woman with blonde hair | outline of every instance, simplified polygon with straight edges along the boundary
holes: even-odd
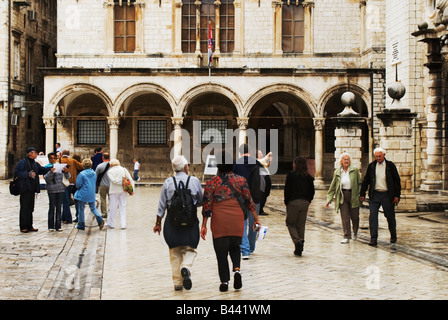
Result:
[[[359,226],[359,208],[361,204],[360,198],[361,180],[359,169],[351,165],[351,156],[347,153],[342,153],[340,157],[340,167],[335,170],[331,184],[327,194],[327,202],[326,207],[328,208],[330,203],[335,199],[335,209],[336,213],[340,209],[344,237],[341,243],[349,243],[351,236],[351,222],[353,226],[354,239],[356,239]]]
[[[109,196],[109,213],[107,222],[106,227],[114,229],[115,225],[115,219],[117,211],[117,206],[119,207],[120,221],[121,228],[124,229],[126,228],[126,205],[127,193],[123,189],[123,178],[127,178],[131,183],[133,189],[135,186],[134,181],[131,176],[127,169],[121,166],[119,160],[113,158],[110,162],[110,168],[107,173],[110,181]]]
[[[78,213],[78,221],[77,228],[83,230],[85,229],[85,217],[84,215],[85,205],[88,204],[91,211],[95,216],[100,229],[102,229],[104,225],[104,221],[95,206],[96,173],[92,168],[92,162],[89,158],[82,160],[82,165],[84,170],[79,173],[76,180],[76,191],[74,197]]]

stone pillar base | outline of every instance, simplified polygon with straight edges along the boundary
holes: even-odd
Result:
[[[407,194],[403,195],[402,193],[399,203],[395,209],[396,214],[397,213],[408,212],[416,212],[417,210],[417,205],[416,196],[412,194]]]

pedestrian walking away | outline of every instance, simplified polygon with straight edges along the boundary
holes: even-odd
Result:
[[[232,172],[233,166],[233,162],[230,155],[224,152],[216,154],[218,174],[212,178],[207,182],[204,190],[203,219],[201,230],[201,236],[205,241],[207,233],[207,220],[211,218],[210,226],[213,237],[213,244],[218,264],[218,270],[221,283],[219,287],[220,292],[224,292],[228,290],[228,284],[230,280],[230,274],[228,258],[229,255],[232,262],[232,268],[234,275],[234,288],[239,290],[242,286],[242,279],[240,269],[241,252],[240,247],[244,232],[245,222],[244,211],[249,211],[247,214],[252,216],[255,225],[260,225],[256,211],[255,203],[253,202],[247,182],[244,177],[237,175]]]
[[[340,157],[340,167],[334,171],[333,178],[328,191],[326,207],[328,208],[330,203],[334,200],[335,211],[336,213],[340,210],[343,232],[343,239],[340,243],[349,243],[351,236],[351,222],[353,225],[353,238],[356,239],[359,228],[359,208],[361,205],[360,197],[361,177],[359,169],[351,165],[351,156],[347,153],[342,153]]]
[[[176,176],[167,178],[164,183],[161,190],[155,224],[153,231],[159,234],[162,230],[162,220],[167,210],[170,206],[177,186],[181,185],[186,186],[188,180],[188,189],[191,193],[194,209],[196,216],[192,226],[186,226],[182,227],[175,225],[168,214],[164,221],[163,230],[163,235],[169,248],[169,254],[172,273],[172,277],[175,291],[184,289],[188,290],[192,289],[191,270],[197,254],[197,248],[199,241],[199,221],[197,218],[197,207],[202,206],[203,196],[202,187],[199,179],[193,176],[189,176],[189,169],[188,162],[184,156],[175,156],[172,161],[172,167]]]
[[[306,159],[301,157],[296,157],[293,161],[293,170],[287,174],[284,190],[284,202],[286,206],[286,224],[291,238],[295,246],[294,255],[301,256],[304,248],[305,236],[305,228],[308,209],[315,193],[314,184],[314,179],[308,172]]]
[[[242,144],[239,149],[240,157],[233,166],[233,173],[241,176],[245,178],[249,187],[251,196],[256,207],[256,215],[258,216],[260,209],[260,204],[262,197],[262,181],[264,184],[264,176],[260,174],[263,167],[255,158],[251,156],[252,150],[248,144]],[[243,237],[241,246],[242,258],[245,260],[249,259],[250,255],[255,251],[255,247],[257,234],[254,230],[254,222],[252,214],[247,216],[249,217],[245,221]]]
[[[110,162],[110,167],[107,173],[110,182],[109,187],[109,211],[108,218],[106,226],[108,228],[115,228],[115,219],[117,211],[117,206],[119,209],[120,221],[120,225],[122,229],[126,229],[127,223],[126,214],[127,192],[124,191],[122,183],[124,178],[128,178],[133,188],[135,187],[134,182],[130,174],[127,169],[121,166],[119,160],[113,158]]]
[[[139,181],[140,179],[140,177],[138,176],[140,169],[140,164],[134,157],[133,161],[134,165],[134,169],[133,176],[135,181]]]
[[[47,155],[51,166],[50,171],[45,174],[44,177],[46,184],[46,188],[49,199],[48,224],[48,230],[53,231],[62,231],[61,226],[62,204],[65,194],[65,190],[67,186],[63,184],[64,176],[67,181],[70,177],[70,174],[66,166],[61,170],[56,170],[54,164],[56,163],[57,157],[55,153],[50,153]]]
[[[26,156],[21,160],[17,164],[14,171],[14,176],[21,180],[22,184],[24,185],[24,189],[20,195],[19,227],[21,232],[26,233],[31,231],[35,232],[39,230],[33,227],[33,214],[35,203],[35,194],[40,192],[39,175],[44,175],[51,169],[42,167],[35,159],[37,158],[37,150],[33,147],[26,148]]]
[[[374,149],[375,160],[368,165],[366,173],[361,186],[360,197],[362,203],[365,199],[366,192],[369,188],[369,211],[370,209],[369,222],[370,233],[371,239],[368,245],[376,246],[378,237],[378,214],[380,206],[383,208],[384,214],[387,220],[391,243],[396,243],[397,239],[395,211],[395,206],[399,204],[401,193],[401,183],[398,171],[394,163],[385,159],[386,151],[381,148]]]
[[[84,214],[85,206],[87,203],[91,211],[94,215],[98,224],[99,228],[102,229],[104,225],[104,221],[100,214],[95,206],[95,196],[96,176],[95,172],[92,168],[92,162],[89,158],[82,160],[82,165],[84,169],[78,176],[76,182],[76,188],[75,197],[78,214],[78,219],[77,228],[81,230],[85,230],[85,216]]]
[[[83,170],[83,167],[81,163],[73,158],[69,158],[70,152],[66,149],[62,151],[62,155],[58,162],[62,164],[66,164],[66,168],[67,167],[70,174],[69,185],[65,190],[65,193],[63,201],[62,222],[64,223],[71,224],[73,221],[73,219],[70,208],[71,197],[75,194],[76,190],[76,183],[77,177],[79,172]],[[78,213],[76,207],[75,208],[76,212],[75,217],[75,222],[77,222],[78,217]]]
[[[97,166],[101,163],[102,163],[103,159],[102,148],[100,147],[96,148],[95,147],[94,154],[91,158],[92,164],[92,168],[95,172]]]
[[[103,153],[103,162],[97,166],[95,172],[97,176],[96,187],[97,185],[97,191],[100,196],[100,206],[101,214],[103,218],[107,218],[108,214],[108,206],[110,182],[107,172],[110,167],[110,158],[109,153]]]

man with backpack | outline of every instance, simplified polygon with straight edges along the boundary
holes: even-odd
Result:
[[[260,207],[260,202],[263,196],[262,187],[265,182],[260,170],[264,167],[258,160],[251,156],[252,152],[250,149],[248,144],[242,144],[239,149],[240,157],[236,162],[233,169],[234,174],[242,176],[247,180],[251,194],[251,196],[256,206],[257,217],[259,215]],[[241,247],[242,260],[246,260],[249,259],[250,254],[254,252],[257,233],[253,228],[254,220],[252,215],[248,215],[248,219],[245,220],[244,231]]]
[[[164,237],[169,249],[170,261],[172,269],[172,277],[174,284],[174,290],[180,290],[185,289],[190,290],[192,286],[191,275],[190,271],[197,253],[196,249],[199,242],[199,221],[197,217],[197,207],[202,206],[203,196],[202,187],[198,178],[188,175],[189,171],[188,162],[184,156],[176,156],[172,161],[172,166],[176,176],[165,179],[160,196],[156,222],[153,231],[160,234],[162,229],[161,222],[167,210],[167,216],[164,223],[163,232]]]

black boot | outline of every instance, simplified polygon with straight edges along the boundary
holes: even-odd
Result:
[[[295,245],[295,249],[294,254],[298,256],[301,256],[302,254],[304,243],[304,241],[302,240],[298,242]]]

